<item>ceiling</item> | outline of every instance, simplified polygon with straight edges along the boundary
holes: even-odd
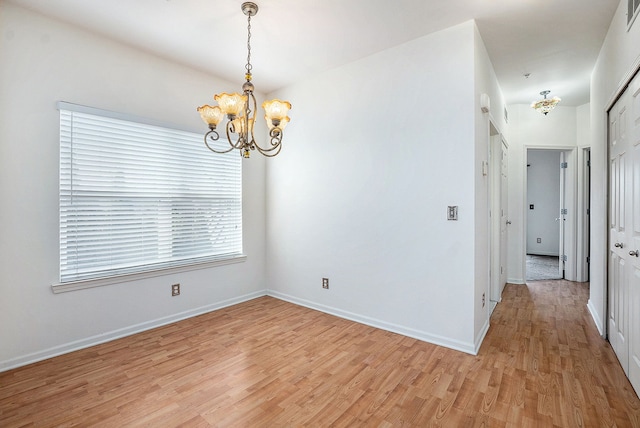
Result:
[[[581,105],[589,102],[590,75],[619,0],[281,0],[257,0],[259,12],[252,20],[252,60],[255,86],[260,92],[269,92],[293,83],[313,74],[330,69],[468,20],[475,18],[508,104],[527,103],[540,97],[539,92],[546,89],[552,90],[550,96],[561,96],[563,105]],[[242,84],[246,59],[246,18],[240,10],[241,0],[9,0],[15,4],[60,19],[139,48]]]

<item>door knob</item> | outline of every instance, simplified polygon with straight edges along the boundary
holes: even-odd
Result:
[[[623,248],[623,243],[615,243],[614,246],[618,248]]]
[[[629,251],[629,255],[637,257],[639,257],[639,253],[640,254],[639,250],[634,250],[636,251]]]

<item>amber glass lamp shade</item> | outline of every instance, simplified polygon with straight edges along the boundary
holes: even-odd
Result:
[[[275,121],[282,120],[287,117],[288,112],[291,108],[291,104],[287,101],[283,101],[276,99],[268,101],[265,101],[262,105],[265,111],[265,116],[268,120]]]
[[[237,93],[230,94],[223,93],[221,94],[216,94],[214,98],[218,103],[222,112],[227,115],[234,116],[238,116],[244,111],[248,96]]]
[[[247,123],[245,117],[238,117],[231,122],[233,129],[235,133],[243,133],[241,134],[247,133],[246,126]],[[254,121],[253,117],[248,120],[249,127],[249,131],[250,133],[253,129],[253,125]]]
[[[213,124],[213,128],[219,124],[224,117],[224,114],[218,106],[213,107],[208,105],[204,105],[196,109],[200,114],[202,119],[205,123],[211,127]]]

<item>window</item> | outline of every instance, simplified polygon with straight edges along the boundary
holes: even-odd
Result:
[[[627,21],[628,28],[630,28],[634,21],[640,9],[640,0],[628,0],[628,4]]]
[[[162,126],[147,120],[133,119],[119,114],[60,102],[60,283],[150,271],[241,256],[242,242],[241,158],[236,152],[220,155],[211,153],[204,147],[202,135]]]

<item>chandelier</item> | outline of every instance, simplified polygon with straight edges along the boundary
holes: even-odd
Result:
[[[269,157],[275,156],[281,151],[283,131],[290,119],[287,115],[291,105],[288,101],[283,101],[276,99],[264,102],[262,106],[265,111],[265,118],[269,131],[270,140],[267,147],[262,147],[254,140],[254,127],[257,104],[253,92],[251,56],[251,17],[256,15],[258,11],[258,5],[252,2],[244,2],[241,6],[241,10],[247,17],[247,60],[245,78],[246,80],[242,87],[243,94],[237,93],[230,94],[224,93],[214,95],[214,100],[218,102],[217,106],[204,105],[197,108],[203,120],[208,126],[209,130],[204,137],[205,146],[215,153],[226,153],[234,149],[239,149],[242,156],[246,158],[250,157],[250,150],[256,150],[263,155]],[[226,125],[226,134],[230,147],[218,150],[210,145],[220,139],[216,128],[226,115],[227,120]]]
[[[531,105],[531,107],[540,112],[546,115],[552,110],[554,109],[557,104],[562,100],[557,96],[547,100],[547,95],[551,92],[548,90],[546,90],[539,93],[545,97],[538,101],[534,101]]]

